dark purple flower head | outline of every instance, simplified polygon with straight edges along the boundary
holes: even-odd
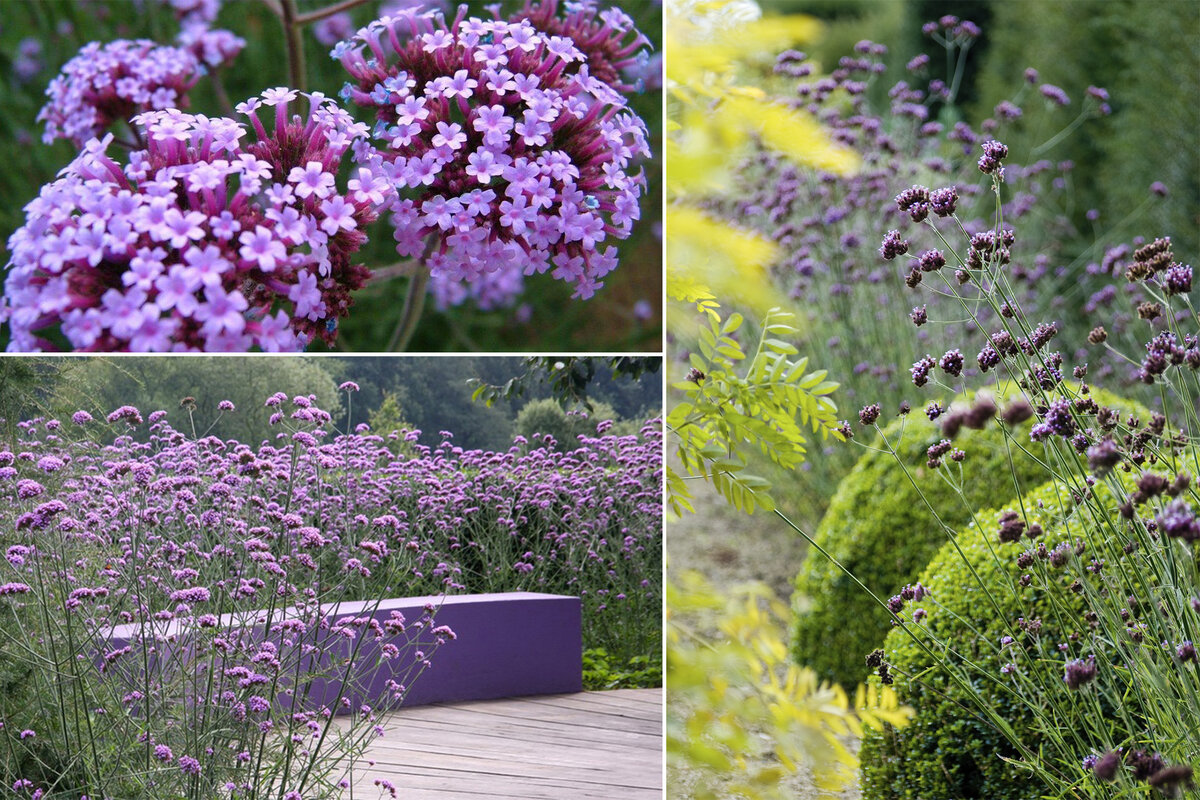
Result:
[[[924,252],[919,256],[918,265],[923,272],[931,272],[936,271],[945,266],[946,262],[945,258],[941,252],[937,250],[929,250]]]
[[[1076,429],[1071,407],[1070,401],[1061,398],[1053,401],[1043,415],[1041,422],[1035,424],[1031,430],[1031,439],[1039,441],[1052,435],[1068,438],[1074,434]]]
[[[951,377],[957,377],[961,374],[964,363],[964,357],[960,350],[953,349],[946,352],[941,358],[938,363],[939,367]]]
[[[1200,521],[1197,517],[1195,510],[1184,498],[1180,497],[1173,500],[1156,516],[1155,521],[1160,532],[1168,537],[1179,538],[1185,541],[1194,542],[1200,540]]]
[[[1094,656],[1089,656],[1086,660],[1078,659],[1067,662],[1065,668],[1064,681],[1069,689],[1076,690],[1096,679],[1097,670]]]
[[[924,386],[928,381],[928,377],[930,372],[937,362],[932,356],[926,355],[913,364],[910,370],[911,377],[915,386],[920,387]]]
[[[591,33],[583,43],[538,28],[527,19],[483,20],[458,13],[450,23],[438,12],[403,11],[371,23],[332,51],[355,80],[344,87],[342,97],[373,112],[387,176],[400,194],[392,215],[398,253],[403,256],[426,256],[434,294],[442,305],[457,304],[471,296],[484,308],[510,303],[521,290],[524,276],[551,270],[554,277],[574,285],[576,297],[589,298],[616,265],[617,253],[610,240],[627,238],[640,214],[638,203],[645,177],[632,172],[636,159],[649,155],[646,125],[628,109],[623,93],[594,73],[587,48],[610,38],[610,23],[583,23],[583,3],[558,24]],[[603,61],[596,66],[606,73],[613,65]],[[553,3],[530,8],[554,11]]]
[[[869,426],[873,425],[880,415],[881,409],[879,404],[875,403],[862,408],[860,412],[860,423],[864,426]]]
[[[900,210],[908,213],[913,222],[921,222],[927,217],[930,210],[930,193],[927,187],[916,185],[903,191],[895,197],[895,203]]]
[[[886,260],[892,260],[898,255],[902,255],[908,252],[909,245],[907,241],[903,239],[898,231],[894,230],[888,231],[883,240],[879,252],[882,258]]]
[[[1106,437],[1087,449],[1086,454],[1088,461],[1089,469],[1098,476],[1102,476],[1106,474],[1121,461],[1121,451],[1111,437]]]
[[[1099,779],[1106,782],[1110,782],[1115,779],[1117,772],[1123,761],[1122,753],[1118,750],[1107,753],[1095,760],[1091,767],[1094,775]]]
[[[1190,293],[1192,286],[1193,270],[1191,266],[1175,263],[1167,268],[1162,278],[1163,285],[1169,295],[1184,295]]]
[[[958,193],[954,185],[933,190],[930,195],[930,204],[931,208],[936,215],[940,217],[945,217],[952,216],[955,212],[958,199]]]
[[[37,350],[54,345],[42,332],[57,327],[72,347],[82,350],[296,350],[315,338],[333,341],[337,319],[347,313],[351,291],[364,285],[368,271],[349,262],[366,239],[362,230],[394,195],[379,163],[365,146],[366,128],[318,92],[301,101],[308,112],[293,114],[298,92],[271,88],[237,107],[249,120],[255,140],[245,141],[245,122],[187,114],[177,110],[144,112],[133,119],[148,143],[122,167],[105,153],[112,136],[90,142],[82,154],[26,208],[27,223],[9,239],[11,258],[5,286],[6,314],[12,331],[11,350]],[[334,185],[342,157],[354,143],[361,168],[344,193]],[[274,129],[269,133],[255,112],[273,107]]]
[[[1182,790],[1186,788],[1194,788],[1194,783],[1192,779],[1193,771],[1191,767],[1186,765],[1165,766],[1151,775],[1146,779],[1148,784],[1165,797],[1179,797]]]
[[[988,140],[981,145],[985,154],[979,158],[978,165],[979,170],[986,174],[995,174],[1003,178],[1002,160],[1008,156],[1008,148],[1003,144],[994,140]]]

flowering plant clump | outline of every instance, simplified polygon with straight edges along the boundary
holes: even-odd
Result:
[[[584,598],[585,642],[619,652],[657,653],[661,640],[661,431],[649,423],[639,435],[581,437],[577,449],[563,454],[548,443],[519,440],[506,452],[463,451],[445,432],[438,447],[417,445],[418,431],[336,433],[311,397],[276,394],[265,402],[278,438],[255,446],[210,436],[190,437],[168,425],[164,414],[124,406],[107,415],[77,412],[70,427],[42,418],[20,423],[21,441],[0,451],[0,497],[5,500],[0,546],[0,663],[23,665],[27,702],[0,705],[0,743],[18,759],[0,762],[5,784],[28,779],[30,792],[52,784],[99,796],[208,798],[230,790],[235,797],[262,797],[282,785],[308,796],[334,796],[348,767],[343,756],[357,754],[391,703],[364,709],[351,700],[312,704],[297,688],[316,678],[354,698],[358,677],[382,662],[412,678],[437,661],[434,648],[454,635],[436,623],[436,604],[421,618],[378,625],[359,619],[322,618],[320,606],[340,601],[509,590],[569,592]],[[390,438],[407,439],[415,456],[396,455],[386,447]],[[351,734],[340,736],[330,717],[351,711]],[[105,748],[115,748],[132,769],[117,771]],[[272,635],[249,636],[244,621],[252,619]],[[332,647],[347,659],[314,659],[313,654]],[[77,718],[92,713],[91,728],[74,726]],[[396,701],[412,680],[397,678]]]
[[[1037,307],[1024,308],[1014,274],[1023,257],[1022,239],[1005,219],[1005,145],[992,139],[981,144],[980,172],[987,175],[997,208],[991,228],[971,233],[950,209],[932,216],[921,205],[946,196],[948,187],[906,189],[895,197],[896,207],[941,240],[946,252],[934,269],[924,269],[929,252],[907,256],[912,273],[924,273],[972,324],[974,343],[919,357],[911,371],[913,385],[950,389],[965,379],[965,353],[976,352],[977,374],[992,373],[1015,383],[1025,397],[1024,414],[1033,423],[1024,438],[1001,426],[1007,446],[1036,453],[1051,473],[1051,483],[1039,493],[1025,494],[1016,507],[974,514],[971,528],[954,532],[922,576],[932,600],[906,613],[903,592],[887,604],[894,628],[876,661],[882,683],[893,683],[918,709],[917,721],[903,732],[868,733],[863,762],[867,798],[892,797],[901,785],[930,796],[960,796],[969,789],[997,798],[1025,797],[1035,781],[1038,793],[1067,794],[1086,784],[1088,796],[1177,796],[1193,785],[1191,765],[1200,743],[1190,717],[1198,690],[1193,644],[1200,629],[1197,564],[1200,452],[1194,433],[1200,425],[1200,334],[1190,293],[1192,267],[1176,261],[1168,238],[1124,248],[1102,272],[1135,286],[1146,298],[1137,309],[1144,354],[1122,354],[1101,325],[1086,335],[1087,345],[1107,347],[1136,370],[1138,380],[1159,390],[1154,411],[1125,414],[1089,383],[1088,348]],[[962,471],[930,449],[929,469],[939,470],[965,502]],[[988,744],[989,761],[976,751],[981,730],[1001,736],[1002,749]],[[892,231],[884,239],[881,258],[904,253]],[[960,719],[950,708],[973,705]],[[972,459],[971,452],[958,451],[956,461]]]
[[[438,301],[451,305],[472,297],[484,308],[508,303],[520,292],[523,276],[552,270],[554,277],[575,285],[575,296],[588,299],[602,284],[602,278],[616,266],[617,251],[608,241],[627,237],[639,215],[638,201],[645,177],[630,172],[636,157],[649,155],[645,124],[628,109],[622,93],[593,72],[588,49],[566,37],[539,30],[528,20],[466,18],[465,6],[450,22],[437,11],[403,10],[375,21],[332,51],[355,80],[344,87],[341,97],[375,113],[374,131],[390,178],[401,194],[391,212],[398,252],[403,256],[424,256]],[[584,31],[597,52],[597,67],[606,77],[629,55],[611,45],[627,31],[628,17],[607,13],[602,23],[591,22],[589,12],[580,11],[557,24],[565,31]]]
[[[81,155],[26,208],[27,223],[9,239],[12,258],[5,288],[9,306],[0,312],[12,328],[11,350],[38,350],[57,346],[45,336],[56,327],[72,348],[83,350],[297,350],[316,337],[331,342],[350,304],[350,292],[362,286],[370,272],[350,260],[367,238],[362,230],[393,195],[368,150],[356,150],[357,171],[344,190],[335,185],[343,157],[356,142],[365,144],[366,128],[320,93],[305,94],[306,113],[289,116],[299,93],[286,89],[272,89],[237,106],[254,131],[254,141],[245,141],[245,122],[187,114],[174,109],[146,112],[133,118],[146,149],[132,151],[124,168],[106,154],[112,136],[90,141]],[[255,112],[264,107],[274,110],[270,134]]]
[[[780,247],[773,274],[807,316],[813,345],[823,345],[833,357],[847,399],[879,402],[885,414],[895,414],[909,391],[909,367],[918,377],[944,365],[969,381],[994,368],[991,351],[954,354],[958,340],[999,324],[1002,311],[980,300],[987,288],[972,280],[979,260],[994,253],[1009,264],[1010,307],[1057,318],[1058,333],[1080,338],[1103,314],[1107,331],[1122,338],[1138,324],[1137,306],[1148,299],[1141,284],[1112,285],[1130,252],[1127,245],[1079,231],[1069,217],[1076,164],[1047,157],[1056,141],[1087,122],[1108,115],[1107,92],[1094,86],[1073,102],[1076,117],[1064,119],[1064,129],[1038,147],[1014,152],[997,140],[1021,124],[1023,109],[1050,102],[1039,90],[1036,73],[978,124],[953,120],[965,63],[981,32],[972,22],[948,15],[924,27],[924,33],[946,49],[946,74],[926,55],[910,60],[904,79],[889,87],[883,102],[875,102],[881,75],[887,71],[887,46],[862,40],[826,74],[806,54],[791,50],[778,55],[774,71],[795,90],[783,101],[822,120],[836,140],[859,154],[863,167],[848,175],[796,166],[765,149],[744,159],[738,180],[748,191],[707,202],[712,211],[761,231]],[[823,505],[853,462],[853,451],[827,449],[828,458],[809,462],[804,487],[814,504]],[[1135,384],[1137,375],[1117,353],[1079,346],[1074,355],[1087,354],[1091,376]],[[972,236],[966,265],[957,265],[945,239],[920,221],[950,221]],[[997,228],[989,178],[995,174],[1009,191],[1003,201],[1004,226]],[[1131,221],[1160,200],[1148,190],[1142,207],[1130,209]],[[1013,257],[1013,225],[1022,225],[1022,257]],[[955,282],[954,295],[941,290],[943,274]],[[972,304],[973,314],[963,316],[958,296]],[[917,303],[904,299],[911,288],[923,294]],[[950,387],[944,400],[963,389],[961,381]],[[1067,112],[1054,103],[1054,116]]]
[[[46,91],[48,101],[36,118],[46,123],[43,140],[47,143],[64,137],[81,149],[89,139],[100,135],[116,122],[127,121],[139,111],[187,107],[189,91],[206,71],[204,64],[215,67],[235,56],[245,42],[234,38],[222,42],[214,39],[208,53],[203,46],[199,54],[185,48],[160,45],[148,40],[119,40],[103,45],[97,42],[89,43],[63,67],[62,73],[52,80]],[[201,60],[205,54],[215,60]]]

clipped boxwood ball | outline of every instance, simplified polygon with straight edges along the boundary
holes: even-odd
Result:
[[[1125,663],[1117,650],[1107,655],[1091,640],[1087,611],[1113,614],[1127,612],[1126,597],[1142,594],[1139,583],[1129,584],[1122,574],[1145,575],[1134,555],[1128,560],[1119,555],[1128,541],[1125,526],[1106,526],[1097,519],[1121,520],[1109,484],[1098,482],[1086,507],[1078,507],[1075,490],[1055,480],[1017,500],[978,514],[975,521],[939,550],[918,578],[929,596],[903,605],[904,628],[892,628],[880,654],[900,701],[916,710],[906,727],[865,731],[860,756],[863,800],[1032,800],[1054,793],[1027,768],[1004,759],[1023,759],[1022,753],[986,717],[981,707],[992,709],[1030,753],[1053,769],[1083,768],[1071,734],[1084,730],[1097,713],[1109,719],[1140,718],[1137,704],[1125,703],[1119,715],[1109,698],[1125,696],[1129,683],[1094,694],[1098,706],[1073,693],[1092,690],[1086,677],[1073,688],[1065,679],[1070,661],[1086,667],[1089,656]],[[1155,641],[1145,640],[1142,651],[1150,658],[1187,670]],[[1059,751],[1038,717],[1066,733],[1068,752]],[[1181,582],[1196,584],[1196,568],[1177,563]],[[1116,472],[1127,495],[1139,477]],[[1101,574],[1088,569],[1098,557],[1106,562]],[[1136,607],[1127,625],[1145,619]],[[1089,774],[1072,778],[1093,781]],[[1088,797],[1086,782],[1079,797]]]
[[[861,755],[863,800],[1031,800],[1042,795],[1046,788],[1002,759],[1020,756],[1004,735],[982,718],[974,701],[946,671],[930,670],[918,682],[907,679],[935,662],[903,629],[889,633],[883,649],[898,695],[917,712],[901,732],[891,727],[879,732],[865,732]],[[1001,675],[995,646],[1017,617],[1035,618],[1042,609],[1038,605],[1020,606],[1011,588],[1018,576],[1015,557],[1032,544],[1026,539],[1001,545],[996,536],[1002,510],[991,510],[977,516],[982,527],[968,526],[956,539],[966,560],[949,544],[939,550],[919,579],[930,592],[932,600],[908,604],[902,613],[909,617],[919,607],[929,613],[921,623],[933,638],[965,648],[963,655]],[[1000,691],[987,677],[973,672],[962,676],[979,695],[1018,730],[1032,730],[1034,717],[1020,702]],[[1053,483],[1022,497],[1026,510],[1036,509],[1039,499],[1046,509],[1059,509],[1062,490]],[[979,636],[965,633],[951,613],[964,613],[979,626]],[[1027,519],[1050,530],[1050,514],[1031,514]],[[1081,601],[1063,587],[1062,598],[1081,613]],[[1051,628],[1044,633],[1058,642],[1064,634]],[[1002,607],[1003,617],[997,615],[987,593]],[[986,589],[973,577],[967,563],[974,567]],[[1053,680],[1062,680],[1056,667]]]
[[[895,456],[877,439],[840,484],[814,537],[817,544],[884,601],[912,582],[952,532],[966,526],[974,510],[999,505],[1047,482],[1052,474],[1042,462],[1043,446],[1030,440],[1030,417],[1010,414],[1028,406],[1016,388],[993,387],[958,399],[933,423],[916,409],[882,431]],[[820,677],[852,688],[869,675],[864,656],[881,645],[890,628],[890,615],[841,569],[814,549],[808,554],[797,578],[792,645],[795,661],[815,670]],[[961,464],[950,463],[949,453],[944,457],[964,496],[928,465],[928,449],[945,439],[967,454]],[[1095,401],[1126,413],[1140,409],[1103,392],[1091,390]]]

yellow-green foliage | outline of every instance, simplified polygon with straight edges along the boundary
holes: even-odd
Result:
[[[843,174],[859,165],[855,153],[834,143],[813,118],[770,101],[761,89],[743,84],[738,74],[738,61],[748,55],[781,50],[796,42],[810,40],[820,33],[820,24],[812,18],[796,16],[751,20],[741,13],[746,4],[740,0],[668,0],[665,30],[668,126],[666,147],[668,208],[666,218],[668,295],[689,304],[700,296],[741,301],[760,314],[773,305],[773,291],[763,269],[775,257],[775,247],[767,240],[710,217],[688,202],[697,195],[729,189],[731,162],[752,135],[798,162]],[[671,321],[673,328],[688,316]]]
[[[816,543],[845,569],[815,551],[805,560],[797,579],[796,621],[793,630],[793,649],[797,662],[813,667],[822,678],[853,687],[867,676],[865,655],[881,645],[890,627],[891,615],[849,578],[848,571],[884,601],[912,581],[947,538],[971,520],[974,510],[1002,503],[1051,479],[1041,444],[1029,441],[1030,422],[1009,429],[994,419],[982,430],[963,429],[952,442],[968,454],[961,464],[949,463],[937,470],[928,469],[926,450],[944,437],[939,423],[931,423],[916,410],[888,426],[841,483],[815,535]],[[1101,404],[1132,410],[1131,406],[1096,390],[1092,395]],[[1009,390],[981,393],[993,397],[1002,410],[1013,396]],[[951,411],[971,405],[964,397],[951,405]]]
[[[845,746],[843,736],[861,736],[864,727],[904,726],[910,710],[899,706],[891,689],[860,688],[853,705],[840,687],[819,683],[812,671],[795,666],[788,658],[783,621],[789,611],[764,584],[748,584],[729,594],[716,594],[698,573],[685,572],[677,584],[667,584],[667,678],[670,694],[667,723],[668,785],[693,784],[689,795],[697,800],[720,797],[783,798],[791,796],[783,780],[805,763],[812,768],[817,786],[824,791],[839,791],[851,780],[858,760]]]
[[[744,473],[746,449],[757,450],[780,466],[791,470],[803,462],[806,449],[805,426],[827,438],[837,425],[835,404],[828,397],[838,385],[825,379],[825,370],[808,371],[808,358],[793,359],[798,350],[779,337],[795,333],[789,322],[793,315],[774,310],[768,315],[754,352],[748,355],[735,337],[744,320],[736,312],[724,320],[712,309],[707,309],[709,327],[701,329],[697,352],[691,353],[692,378],[673,384],[685,397],[669,411],[666,423],[677,439],[677,454],[686,473],[708,479],[734,507],[752,514],[756,507],[774,508],[768,480]],[[683,478],[668,465],[667,477],[668,501],[676,513],[685,508],[692,511]]]

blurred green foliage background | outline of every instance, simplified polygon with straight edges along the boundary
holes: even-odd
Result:
[[[630,238],[620,243],[621,261],[600,292],[589,301],[570,300],[571,287],[547,274],[529,278],[518,308],[485,312],[465,306],[440,312],[428,302],[409,351],[659,351],[661,347],[662,244],[661,239],[662,182],[661,177],[662,112],[661,89],[656,85],[631,99],[631,105],[648,125],[654,159],[644,165],[649,187],[642,200],[642,216]],[[170,44],[180,29],[169,6],[159,0],[0,0],[0,147],[0,261],[8,263],[7,239],[24,221],[23,207],[76,156],[72,144],[61,140],[52,145],[41,144],[42,127],[35,121],[47,84],[86,42],[145,37]],[[220,77],[233,103],[288,82],[283,30],[279,20],[261,0],[225,0],[214,27],[226,28],[246,39],[247,47]],[[390,279],[361,290],[349,317],[342,321],[337,350],[382,351],[399,318],[406,287],[405,279]],[[346,78],[345,70],[328,56],[329,47],[316,41],[310,27],[304,32],[308,87],[335,97]],[[656,0],[630,0],[620,3],[659,51],[662,39],[662,7]],[[370,228],[371,239],[359,255],[364,263],[377,268],[398,263],[387,221],[381,219]],[[191,112],[222,114],[210,81],[204,78],[191,92]],[[380,2],[372,0],[350,11],[356,25],[364,25],[375,17]],[[335,0],[298,0],[301,13],[332,5]],[[471,12],[487,15],[482,0],[469,0]],[[502,10],[520,7],[516,0],[505,0]],[[0,348],[7,343],[7,331],[0,331]]]

